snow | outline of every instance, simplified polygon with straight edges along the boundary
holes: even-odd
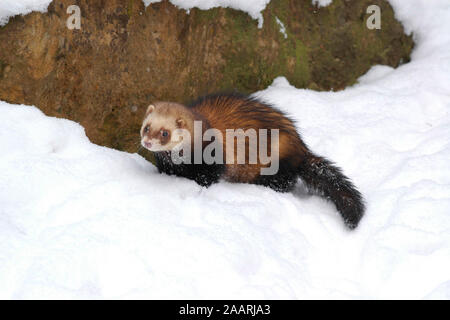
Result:
[[[48,6],[52,0],[19,0],[21,1],[13,0],[0,0],[0,26],[4,26],[8,22],[10,17],[21,14],[21,15],[25,15],[30,13],[33,11],[46,12]]]
[[[254,19],[258,21],[259,28],[261,28],[263,24],[263,19],[262,12],[270,1],[271,0],[248,0],[244,1],[240,0],[170,0],[170,2],[178,7],[187,11],[195,7],[196,7],[202,10],[207,10],[216,7],[227,7],[246,12]],[[48,6],[53,0],[0,0],[0,26],[6,25],[10,17],[21,14],[24,15],[31,13],[33,11],[46,12]],[[161,2],[161,0],[142,0],[145,6],[148,6],[153,3]]]
[[[352,87],[340,92],[318,92],[293,88],[284,77],[276,78],[270,87],[256,95],[273,103],[296,118],[303,137],[314,151],[335,161],[355,183],[366,197],[368,210],[357,230],[347,231],[333,206],[318,197],[306,195],[301,187],[293,194],[280,194],[264,187],[222,182],[205,190],[189,180],[157,174],[155,167],[136,154],[125,153],[89,143],[81,126],[71,121],[47,117],[35,107],[13,105],[0,101],[0,283],[0,298],[295,298],[450,298],[450,33],[450,8],[447,0],[391,0],[397,16],[418,41],[410,62],[396,69],[376,65]]]
[[[246,12],[254,19],[258,20],[258,27],[261,28],[263,24],[263,19],[262,12],[270,1],[271,0],[244,0],[246,1],[238,0],[168,0],[173,4],[189,12],[190,9],[196,7],[202,10],[207,10],[216,7],[220,7],[231,8],[242,11]],[[143,0],[145,7],[153,3],[161,2],[161,0]]]
[[[180,8],[185,10],[189,13],[190,9],[195,7],[203,10],[207,10],[216,7],[232,8],[246,12],[254,19],[258,21],[258,27],[261,28],[263,24],[263,19],[262,12],[270,1],[270,0],[197,0],[168,0],[173,4]],[[10,17],[21,14],[21,15],[25,15],[33,11],[46,12],[48,6],[53,0],[1,0],[0,5],[0,26],[4,25],[8,22]],[[329,5],[333,0],[312,0],[312,4],[321,7]],[[153,3],[161,2],[163,0],[142,0],[145,6],[148,6]]]
[[[331,4],[333,0],[312,0],[312,4],[315,5],[317,5],[319,7],[325,7]]]
[[[168,0],[173,4],[189,12],[190,9],[196,7],[202,10],[207,10],[216,7],[227,7],[246,12],[254,19],[258,20],[258,26],[260,29],[263,25],[263,19],[262,12],[270,1],[271,0],[244,0],[246,1],[238,0]],[[332,0],[312,0],[312,4],[321,7],[325,7],[332,3]],[[281,31],[286,39],[287,37],[284,26],[277,17],[277,22],[280,26],[280,33]],[[163,0],[142,0],[146,7],[153,3],[161,2]]]
[[[282,34],[286,40],[287,36],[288,37],[285,26],[284,25],[281,20],[277,17],[276,16],[276,21],[280,28],[280,33],[282,33]]]

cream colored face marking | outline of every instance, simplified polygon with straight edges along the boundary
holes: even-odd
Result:
[[[173,150],[181,141],[182,134],[180,136],[179,130],[176,125],[176,119],[173,117],[165,117],[158,114],[157,111],[152,110],[147,116],[144,120],[141,129],[141,142],[142,146],[150,151],[154,152],[167,151]],[[158,130],[158,133],[162,127],[171,132],[171,140],[163,146],[159,138],[151,138],[144,134],[144,128],[149,125],[152,131]],[[152,144],[149,148],[148,143]]]

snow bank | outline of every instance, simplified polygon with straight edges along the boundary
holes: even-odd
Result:
[[[244,0],[246,1],[238,0],[170,0],[170,2],[179,7],[188,11],[193,8],[196,7],[203,10],[207,10],[216,7],[220,7],[231,8],[242,11],[246,12],[254,19],[258,20],[258,26],[261,28],[263,24],[263,19],[262,12],[270,1],[271,0]],[[312,0],[312,4],[321,7],[325,7],[332,3],[332,0]],[[161,2],[163,0],[142,0],[146,6],[147,6],[153,3]],[[282,32],[284,35],[285,33],[283,30]],[[284,29],[284,26],[281,28]]]
[[[412,62],[395,69],[382,66],[375,66],[353,87],[337,93],[295,89],[283,78],[277,78],[270,87],[256,95],[275,104],[296,118],[303,137],[313,150],[334,160],[365,194],[368,204],[367,213],[359,228],[353,232],[347,231],[333,206],[318,197],[306,195],[300,186],[294,194],[280,194],[260,186],[220,183],[205,190],[189,180],[157,174],[155,168],[139,156],[94,145],[89,142],[82,127],[71,121],[46,117],[34,107],[11,105],[0,101],[0,279],[0,298],[445,298],[450,299],[450,98],[450,10],[447,0],[434,1],[432,7],[427,0],[404,1],[394,0],[393,4],[398,16],[415,35],[417,43]]]
[[[263,23],[263,19],[262,12],[270,1],[271,0],[248,0],[244,1],[240,0],[169,0],[175,5],[180,8],[188,11],[193,8],[196,7],[203,10],[207,10],[216,7],[227,7],[246,12],[254,19],[258,20],[259,27],[262,27]],[[17,15],[25,15],[30,13],[33,11],[46,12],[48,6],[53,0],[0,0],[0,26],[4,25],[8,22],[10,17]],[[152,3],[162,2],[160,0],[142,0],[146,7]]]
[[[188,11],[193,8],[196,7],[202,10],[207,10],[216,7],[220,7],[231,8],[242,11],[246,12],[254,19],[258,20],[258,26],[261,28],[263,24],[263,17],[261,12],[265,9],[266,5],[271,1],[269,0],[244,0],[246,1],[238,0],[170,0],[170,2],[180,8],[184,9]],[[161,0],[143,0],[146,7],[152,3],[162,2]]]
[[[25,15],[30,13],[33,11],[46,12],[48,6],[52,0],[19,0],[21,1],[13,0],[0,0],[0,26],[6,25],[10,17],[21,14],[21,15]]]
[[[262,12],[270,1],[270,0],[198,0],[169,0],[175,5],[180,8],[188,11],[193,8],[196,7],[203,10],[207,10],[216,7],[227,7],[246,12],[254,19],[258,20],[258,26],[262,28],[263,20]],[[33,11],[46,12],[48,6],[52,0],[2,0],[0,3],[0,26],[4,25],[8,22],[10,17],[21,14],[24,15],[31,13]],[[320,7],[326,6],[330,4],[333,0],[312,0],[312,4],[316,4]],[[163,0],[142,0],[145,6],[148,6],[153,3],[161,2]]]

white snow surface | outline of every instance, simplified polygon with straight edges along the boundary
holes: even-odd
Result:
[[[4,25],[8,22],[10,17],[17,15],[25,15],[30,13],[33,11],[46,12],[48,6],[53,0],[19,0],[21,1],[15,0],[0,0],[0,26]]]
[[[258,20],[258,26],[262,28],[263,20],[262,12],[270,1],[270,0],[200,0],[170,0],[170,2],[180,8],[188,11],[193,8],[196,7],[202,10],[207,10],[216,7],[227,7],[246,12],[254,19]],[[33,11],[46,12],[48,6],[53,0],[0,0],[0,26],[4,25],[8,22],[10,17],[17,15],[25,15],[30,13]],[[145,7],[153,3],[161,2],[161,0],[143,0]]]
[[[258,20],[258,26],[261,28],[263,24],[263,17],[261,12],[265,9],[266,5],[271,1],[269,0],[204,0],[170,0],[170,2],[180,8],[184,9],[188,11],[194,7],[198,8],[202,10],[207,10],[216,7],[232,8],[238,10],[246,12],[254,19]],[[163,0],[142,0],[146,6],[147,6],[153,3],[161,2]]]
[[[35,107],[13,105],[0,101],[0,281],[0,298],[260,298],[450,298],[450,32],[450,8],[448,0],[392,0],[396,15],[415,36],[417,43],[411,62],[394,69],[384,66],[374,66],[356,85],[341,92],[318,92],[293,88],[280,76],[270,87],[256,95],[276,105],[298,120],[299,129],[312,150],[335,161],[355,183],[367,199],[367,213],[356,231],[347,231],[334,207],[317,196],[306,195],[299,186],[295,194],[281,194],[260,186],[221,182],[205,190],[190,180],[157,174],[156,168],[138,155],[121,152],[89,143],[81,126],[72,121],[47,117]]]
[[[227,7],[246,12],[254,19],[258,20],[258,26],[261,28],[263,24],[263,19],[262,12],[270,1],[271,0],[187,0],[170,0],[170,2],[178,7],[187,11],[195,7],[196,7],[202,10],[207,10],[216,7]],[[25,15],[30,13],[33,11],[46,12],[48,6],[53,0],[0,0],[0,26],[4,25],[8,22],[10,17],[17,15]],[[312,3],[322,7],[329,5],[333,0],[312,0]],[[142,0],[145,6],[148,6],[153,3],[161,2],[163,0]]]
[[[315,5],[317,5],[319,7],[325,7],[331,4],[333,0],[312,0],[312,4]]]

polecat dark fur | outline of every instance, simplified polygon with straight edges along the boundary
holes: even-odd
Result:
[[[300,177],[307,187],[332,201],[343,218],[346,225],[351,229],[356,228],[364,213],[365,207],[363,199],[360,193],[342,171],[328,160],[311,152],[303,141],[298,133],[292,120],[279,110],[255,98],[237,94],[217,94],[203,97],[187,106],[169,102],[156,102],[149,106],[141,129],[142,145],[154,153],[158,170],[163,173],[185,177],[193,180],[203,186],[207,187],[223,178],[228,181],[254,184],[267,186],[279,192],[288,192],[294,188]],[[202,133],[209,128],[214,128],[222,132],[225,138],[227,129],[268,129],[279,129],[279,168],[277,173],[273,175],[261,175],[260,169],[267,166],[259,161],[255,164],[236,164],[218,163],[208,164],[203,161],[197,164],[176,164],[172,162],[171,153],[180,140],[176,130],[181,128],[189,131],[193,137],[194,121],[202,121]],[[248,142],[246,144],[246,160],[248,160]],[[223,147],[224,159],[226,156],[226,148]],[[204,143],[201,148],[205,147]]]

